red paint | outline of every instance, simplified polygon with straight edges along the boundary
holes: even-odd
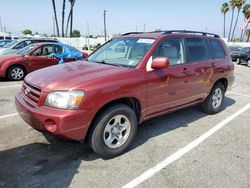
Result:
[[[16,55],[18,54],[0,56],[0,77],[6,77],[7,75],[7,71],[10,66],[17,65],[21,66],[25,68],[26,73],[29,73],[36,70],[47,67],[51,66],[56,65],[59,63],[59,60],[54,58],[50,58],[49,56],[32,56],[32,53],[40,47],[44,45],[41,43],[39,44],[38,44],[26,55]],[[64,62],[70,62],[74,61],[74,59],[64,59]]]
[[[58,127],[53,134],[57,136],[80,141],[84,139],[93,119],[99,110],[107,104],[118,99],[129,98],[137,99],[140,104],[140,122],[159,115],[189,106],[200,103],[206,98],[215,82],[222,78],[228,80],[228,88],[232,85],[234,78],[233,72],[234,68],[228,49],[222,40],[219,39],[224,46],[226,55],[225,59],[205,61],[206,62],[180,64],[176,66],[166,66],[167,68],[155,70],[147,72],[146,68],[146,64],[154,51],[161,41],[167,37],[197,36],[198,35],[175,34],[171,35],[151,34],[144,34],[140,35],[131,35],[128,37],[149,37],[157,39],[140,63],[136,68],[131,68],[119,67],[95,63],[81,62],[82,61],[61,65],[55,66],[40,70],[30,74],[25,79],[25,83],[28,84],[38,92],[40,96],[37,102],[31,96],[27,97],[22,90],[16,96],[16,106],[17,110],[23,119],[34,128],[40,131],[46,131],[45,126],[47,119],[53,120]],[[62,90],[85,90],[85,96],[78,110],[63,110],[45,106],[44,105],[45,100],[49,92]]]

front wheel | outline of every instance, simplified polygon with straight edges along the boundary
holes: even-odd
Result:
[[[127,150],[133,141],[136,135],[137,129],[137,118],[134,111],[126,105],[120,104],[119,105],[115,105],[107,109],[101,113],[94,123],[91,131],[89,137],[89,145],[96,153],[105,158],[111,158],[119,155],[127,151]]]
[[[217,82],[213,87],[210,93],[206,99],[202,104],[202,108],[205,113],[213,115],[214,114],[218,113],[221,109],[223,104],[225,92],[225,88],[223,84],[221,82]]]
[[[7,73],[8,79],[14,81],[18,81],[23,79],[25,75],[25,71],[23,67],[16,65],[17,66],[13,66],[8,69]]]

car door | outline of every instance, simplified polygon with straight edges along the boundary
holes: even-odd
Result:
[[[36,49],[32,52],[31,53],[29,57],[29,70],[32,71],[33,71],[50,66],[58,64],[59,60],[51,57],[49,56],[52,52],[53,54],[53,44],[45,44],[47,45],[43,45]]]
[[[159,113],[166,110],[188,104],[196,100],[196,99],[193,95],[193,86],[190,80],[190,76],[187,67],[186,58],[183,40],[182,38],[167,38],[161,43],[155,51],[151,58],[151,62],[154,57],[166,57],[170,60],[170,65],[168,68],[156,70],[151,70],[147,67],[147,74],[148,84],[147,82],[148,90],[148,104],[147,115],[149,116],[155,113]],[[150,65],[150,59],[148,63]]]
[[[192,82],[193,88],[193,95],[197,98],[204,99],[208,94],[211,88],[211,84],[213,83],[213,79],[215,72],[215,68],[217,63],[213,56],[209,46],[210,46],[208,42],[205,38],[201,37],[202,38],[196,37],[187,37],[189,38],[185,38],[185,45],[187,52],[187,63],[188,67],[187,67],[190,73],[190,82]]]

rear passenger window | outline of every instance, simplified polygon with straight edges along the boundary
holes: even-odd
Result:
[[[189,53],[189,62],[205,61],[208,60],[206,49],[205,43],[203,39],[197,38],[186,38],[186,46]]]
[[[221,43],[219,40],[210,39],[209,41],[212,53],[215,59],[223,59],[225,57],[225,53]]]

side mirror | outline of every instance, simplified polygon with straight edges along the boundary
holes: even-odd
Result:
[[[28,59],[29,58],[29,54],[26,53],[24,56],[25,59]]]
[[[157,58],[153,59],[151,66],[152,69],[164,69],[168,67],[169,67],[169,59],[166,57],[155,57]]]

